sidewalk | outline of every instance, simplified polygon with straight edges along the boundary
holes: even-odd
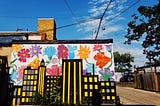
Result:
[[[120,98],[122,104],[127,105],[153,105],[160,106],[160,93],[152,92],[150,91],[146,91],[142,90],[129,87],[123,87],[117,86],[117,94]]]

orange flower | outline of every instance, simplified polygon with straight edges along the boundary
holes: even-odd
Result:
[[[18,52],[20,49],[21,51],[22,46],[19,44],[12,44],[12,50]]]
[[[94,58],[97,62],[96,63],[97,66],[99,66],[99,68],[102,68],[111,61],[111,58],[110,58],[106,56],[105,56],[104,52],[99,52],[101,53],[97,53],[94,57]]]
[[[84,59],[88,58],[88,57],[90,53],[90,48],[86,46],[84,46],[84,47],[80,45],[80,49],[78,50],[78,54],[76,55],[80,56],[80,59]]]

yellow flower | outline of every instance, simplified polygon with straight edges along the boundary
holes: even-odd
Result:
[[[80,56],[80,59],[84,59],[88,58],[88,57],[90,53],[90,48],[86,46],[84,46],[84,47],[80,45],[80,49],[78,50],[78,54],[76,55]]]
[[[19,44],[12,44],[12,51],[15,51],[17,52],[23,47]]]

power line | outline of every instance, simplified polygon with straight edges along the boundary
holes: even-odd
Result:
[[[96,39],[97,39],[100,27],[104,16],[106,12],[112,1],[113,0],[109,0],[111,1],[108,3],[106,8],[100,19],[99,25],[98,28],[95,38]]]
[[[109,19],[109,22],[106,23],[108,23],[112,22],[115,18],[119,17],[119,16],[127,11],[141,1],[139,0],[137,0],[137,1],[130,5],[129,7],[122,11],[118,14],[113,17],[114,18]]]
[[[60,27],[56,27],[56,29],[59,29],[72,26],[77,25],[79,24],[88,22],[98,20],[96,19],[100,19],[99,15],[98,17],[94,17],[83,20],[79,21],[75,23],[70,24],[61,26]],[[38,32],[46,32],[54,29],[49,29],[47,30],[42,30]]]
[[[78,21],[77,16],[75,15],[71,7],[67,1],[68,0],[64,0],[65,3],[70,12],[74,18],[77,23]],[[80,23],[79,24],[80,26]]]
[[[76,25],[83,23],[89,22],[92,21],[99,19],[101,19],[103,15],[105,15],[104,13],[101,17],[99,16],[91,18],[84,20],[74,23],[62,26],[55,28],[58,29],[64,28]],[[110,20],[108,23],[112,21],[116,18],[119,17],[119,16],[127,11],[135,5],[141,1],[139,0],[137,0],[137,1],[130,5],[129,7],[122,11],[118,14],[112,18]],[[52,30],[54,29],[49,29],[47,30],[40,31],[43,32]],[[106,9],[107,9],[107,8],[106,7]]]
[[[72,10],[72,9],[67,1],[68,0],[64,0],[65,3],[67,7],[73,16],[76,20],[78,23],[77,18],[73,11]]]

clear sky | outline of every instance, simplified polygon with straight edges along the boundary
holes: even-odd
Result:
[[[0,32],[16,31],[16,28],[21,28],[36,32],[37,30],[37,22],[38,18],[55,18],[57,28],[62,26],[69,25],[95,17],[101,16],[110,0],[0,0]],[[142,5],[148,6],[152,6],[158,3],[158,0],[112,0],[112,1],[103,18],[102,24],[100,29],[99,34],[97,39],[113,39],[114,45],[114,51],[117,51],[121,53],[130,52],[135,58],[135,62],[132,64],[139,66],[143,65],[145,61],[145,57],[142,53],[141,42],[135,42],[131,45],[125,45],[123,44],[125,40],[124,35],[126,34],[127,24],[131,19],[131,15],[137,12],[137,8]],[[99,20],[96,20],[82,23],[68,27],[60,28],[62,29],[57,29],[57,40],[69,40],[76,39],[74,40],[91,39],[95,39],[95,33],[99,24]]]

